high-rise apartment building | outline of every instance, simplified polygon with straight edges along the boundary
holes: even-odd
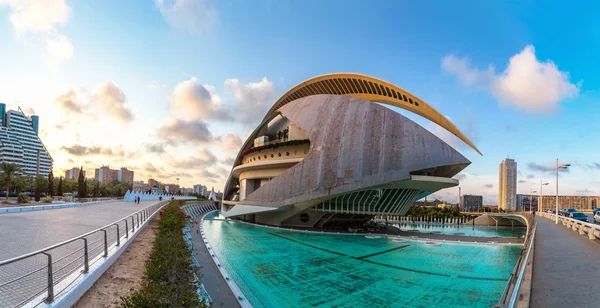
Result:
[[[463,211],[472,212],[476,212],[480,209],[482,208],[483,202],[483,197],[478,195],[462,195],[460,198],[460,202],[461,210]]]
[[[21,173],[25,175],[39,176],[47,176],[52,168],[53,162],[51,157],[38,135],[39,129],[39,118],[36,114],[29,117],[25,115],[22,109],[6,111],[6,105],[0,102],[0,162],[9,162],[21,165]]]
[[[74,167],[74,168],[67,170],[65,170],[65,174],[64,178],[67,179],[78,179],[80,171],[81,171],[79,167]],[[84,176],[85,178],[85,171],[83,171]]]
[[[500,209],[509,210],[516,210],[516,206],[517,204],[516,200],[517,182],[517,163],[512,159],[507,158],[500,163],[499,170],[499,187],[498,204]]]
[[[121,167],[119,171],[118,169],[117,175],[117,179],[118,181],[128,183],[133,185],[134,179],[134,172],[124,167]]]
[[[121,169],[117,170],[112,169],[108,166],[103,165],[99,168],[95,168],[95,178],[98,182],[107,184],[116,181],[128,183],[133,185],[134,179],[134,172],[127,169],[123,167]]]
[[[205,196],[206,197],[208,193],[207,188],[205,185],[199,184],[197,184],[193,186],[193,192],[199,195]]]

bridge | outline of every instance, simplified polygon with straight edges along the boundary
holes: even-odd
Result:
[[[596,290],[600,283],[600,225],[575,220],[570,218],[559,216],[557,224],[555,214],[543,213],[537,213],[536,217],[531,216],[528,225],[528,233],[522,253],[501,299],[496,307],[598,307],[600,300],[600,293]],[[495,216],[502,216],[507,214],[491,214]],[[526,217],[526,213],[521,216]]]

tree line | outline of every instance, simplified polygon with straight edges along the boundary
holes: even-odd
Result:
[[[17,164],[4,162],[0,164],[0,177],[4,186],[4,194],[14,196],[24,193],[30,193],[34,195],[37,200],[41,195],[52,196],[62,196],[66,194],[76,195],[81,198],[96,197],[120,197],[124,196],[126,192],[132,188],[131,184],[123,182],[115,181],[111,183],[100,183],[95,180],[86,180],[81,171],[78,179],[66,179],[62,177],[55,178],[51,170],[47,177],[41,176],[33,176],[21,175],[21,167]]]

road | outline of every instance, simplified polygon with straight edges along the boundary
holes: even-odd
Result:
[[[0,261],[38,250],[83,234],[113,222],[159,201],[143,201],[139,204],[122,201],[110,202],[71,208],[57,209],[29,212],[0,214]]]

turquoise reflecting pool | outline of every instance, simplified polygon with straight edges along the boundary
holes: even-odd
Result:
[[[506,227],[484,226],[457,225],[443,224],[412,223],[409,222],[399,222],[391,225],[399,228],[404,231],[413,229],[420,230],[420,232],[430,232],[434,231],[450,235],[457,233],[462,233],[468,236],[493,237],[518,237],[526,235],[526,227]]]
[[[216,255],[254,307],[490,307],[495,305],[500,297],[521,250],[521,246],[454,244],[445,243],[440,246],[425,246],[423,241],[394,242],[388,238],[368,239],[360,235],[343,235],[310,233],[268,228],[232,221],[219,219],[214,212],[203,221],[204,232]]]

